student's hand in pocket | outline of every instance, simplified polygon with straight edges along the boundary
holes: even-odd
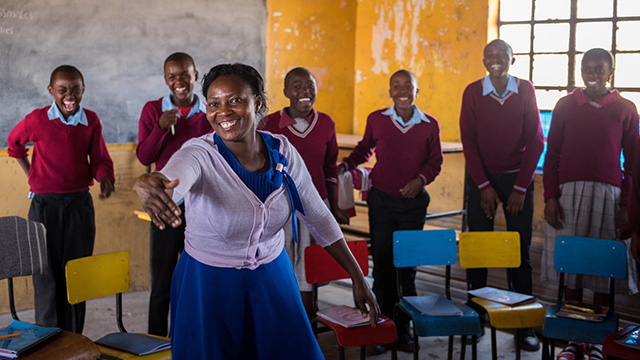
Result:
[[[554,197],[547,200],[545,204],[544,213],[545,219],[549,225],[556,229],[562,229],[565,218],[564,217],[564,212],[562,208],[557,199]]]

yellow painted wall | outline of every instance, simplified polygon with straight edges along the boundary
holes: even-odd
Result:
[[[135,144],[107,145],[114,164],[116,177],[116,192],[107,200],[99,200],[99,184],[90,188],[94,201],[96,221],[96,237],[94,254],[100,254],[123,250],[129,251],[131,264],[130,266],[131,290],[143,290],[149,287],[149,223],[138,219],[133,213],[133,209],[140,209],[140,203],[132,188],[134,179],[145,171],[144,167],[140,164],[135,156]],[[30,201],[27,197],[29,189],[26,176],[14,159],[7,156],[6,150],[1,150],[0,155],[0,202],[0,216],[16,216],[27,217]],[[22,277],[15,280],[16,302],[18,309],[33,308],[33,291],[30,277]],[[0,313],[8,312],[8,297],[6,293],[6,279],[0,282]]]
[[[423,110],[435,116],[440,121],[442,141],[459,141],[458,120],[462,93],[467,84],[485,75],[481,60],[482,49],[487,40],[487,23],[488,9],[487,0],[457,0],[453,1],[419,0],[358,1],[355,64],[356,74],[354,124],[355,134],[363,134],[367,115],[375,110],[392,104],[388,93],[390,76],[398,69],[408,69],[417,75],[420,92],[415,104]]]
[[[274,112],[290,104],[283,94],[283,81],[286,74],[290,69],[300,66],[307,68],[313,73],[317,81],[318,91],[315,109],[329,114],[335,119],[337,132],[352,133],[354,73],[354,59],[356,2],[352,0],[315,0],[311,1],[269,0],[267,4],[267,22],[266,37],[267,43],[265,69],[266,85],[270,111]]]

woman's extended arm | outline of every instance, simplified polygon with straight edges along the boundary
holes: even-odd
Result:
[[[170,225],[175,228],[182,224],[180,219],[181,211],[177,204],[172,199],[173,189],[181,182],[177,179],[171,181],[164,175],[158,172],[154,172],[150,174],[144,174],[137,178],[133,187],[134,192],[140,197],[144,211],[147,212],[153,222],[159,229],[164,230],[165,223]]]
[[[352,280],[353,286],[353,293],[355,305],[359,308],[362,314],[368,314],[369,318],[369,323],[373,328],[377,323],[379,318],[380,310],[374,294],[369,287],[360,268],[352,254],[348,248],[344,239],[341,239],[324,248],[339,263],[342,268],[346,270]]]

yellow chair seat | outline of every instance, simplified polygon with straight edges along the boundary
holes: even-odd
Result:
[[[515,306],[506,305],[477,297],[473,297],[471,301],[479,305],[487,311],[491,325],[496,328],[500,329],[525,328],[539,327],[543,325],[545,317],[546,311],[542,305],[536,302],[532,303]]]

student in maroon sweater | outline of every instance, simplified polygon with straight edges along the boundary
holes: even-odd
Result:
[[[538,110],[533,86],[530,82],[516,78],[508,73],[510,66],[514,61],[512,49],[505,41],[497,39],[485,45],[483,63],[489,74],[483,78],[468,85],[464,92],[460,117],[460,130],[467,170],[466,186],[468,197],[466,206],[469,231],[494,231],[494,219],[498,204],[502,204],[508,230],[520,232],[521,266],[511,271],[511,290],[526,294],[532,294],[532,270],[529,252],[532,235],[533,207],[533,176],[544,145]],[[534,351],[539,350],[539,341],[532,329],[519,329],[515,337],[523,350]],[[487,286],[487,269],[468,269],[467,282],[469,290]]]
[[[164,77],[171,94],[156,100],[147,102],[143,108],[139,122],[139,138],[136,154],[141,163],[148,166],[155,162],[155,170],[160,171],[171,157],[187,140],[209,133],[212,129],[206,118],[206,108],[204,104],[194,92],[195,84],[199,76],[192,57],[186,53],[176,52],[167,57],[164,64]],[[150,248],[151,286],[148,320],[148,333],[161,336],[167,336],[171,278],[179,256],[184,248],[184,232],[186,224],[183,214],[182,225],[176,228],[168,227],[161,231],[152,222],[150,231],[151,243]],[[184,215],[184,204],[180,204],[181,210]]]
[[[375,151],[376,163],[370,175],[372,186],[367,198],[373,261],[374,292],[378,300],[382,313],[389,317],[394,317],[394,307],[398,299],[396,287],[396,271],[392,261],[392,246],[393,232],[397,230],[423,230],[427,207],[431,199],[425,188],[440,172],[443,159],[438,121],[430,115],[422,111],[413,103],[419,92],[416,75],[406,70],[399,70],[391,76],[389,94],[395,104],[391,107],[375,111],[368,116],[364,136],[351,153],[339,166],[339,171],[350,170],[367,161]],[[409,334],[409,321],[406,315],[401,314],[395,318],[399,337],[398,342],[399,350],[413,352],[413,340]],[[403,268],[401,274],[403,295],[416,295],[415,282],[415,268]]]
[[[315,79],[309,70],[298,66],[288,72],[284,80],[284,95],[290,100],[290,106],[263,118],[257,126],[257,130],[265,130],[275,134],[284,134],[301,155],[310,174],[315,187],[329,208],[339,224],[349,224],[349,215],[338,206],[337,189],[337,165],[338,147],[336,137],[335,122],[330,115],[318,111],[313,108],[316,98],[317,88]],[[294,268],[303,301],[308,316],[311,320],[316,315],[313,306],[312,286],[306,282],[304,266],[304,249],[315,242],[306,228],[299,220],[297,225],[298,235],[298,242],[294,241],[291,224],[285,226],[285,248]]]
[[[558,276],[553,267],[555,237],[563,235],[588,237],[624,241],[628,247],[630,241],[620,239],[620,235],[627,225],[627,199],[631,181],[631,165],[634,160],[634,148],[639,136],[638,114],[634,103],[621,97],[617,90],[609,90],[606,85],[613,72],[613,56],[606,49],[590,49],[582,57],[581,72],[585,87],[576,89],[558,101],[553,111],[543,175],[545,206],[544,215],[548,224],[542,258],[541,279],[557,283]],[[582,301],[583,287],[594,291],[593,303],[608,306],[609,279],[593,276],[568,274],[565,278],[565,300]],[[616,292],[631,294],[638,292],[635,262],[629,256],[626,281],[616,281]],[[572,360],[580,357],[585,349],[585,344],[570,343],[558,356],[558,360]],[[590,349],[590,358],[602,357],[601,345],[593,344]],[[624,170],[620,165],[620,152],[624,154]]]
[[[49,265],[49,273],[33,276],[36,323],[45,326],[55,326],[72,331],[72,308],[66,297],[65,265],[66,261],[92,255],[95,237],[95,223],[93,203],[89,190],[95,178],[100,184],[100,199],[108,198],[114,190],[114,168],[102,135],[102,127],[97,115],[93,112],[80,106],[85,87],[82,75],[78,69],[69,65],[62,65],[52,72],[48,89],[54,100],[52,105],[33,111],[14,127],[8,137],[8,155],[17,159],[29,179],[31,203],[28,219],[44,223],[47,230],[47,242]],[[76,331],[82,332],[86,307],[81,303],[76,320]],[[26,146],[29,141],[33,143],[32,158],[29,162]]]

